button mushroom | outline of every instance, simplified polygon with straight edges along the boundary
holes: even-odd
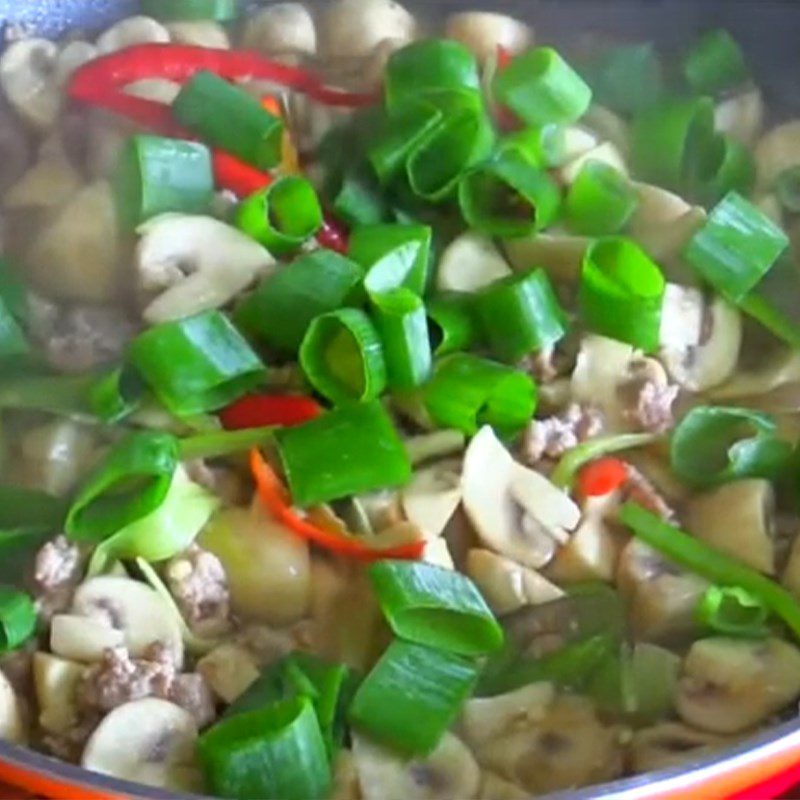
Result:
[[[199,20],[197,21],[180,21],[168,22],[165,26],[170,36],[171,40],[178,43],[214,49],[230,49],[231,44],[229,35],[223,26],[210,20]]]
[[[408,521],[417,526],[428,540],[440,536],[461,501],[460,462],[446,461],[416,472],[412,480],[403,490],[401,496],[402,507]]]
[[[761,641],[718,637],[700,640],[694,643],[685,658],[677,698],[677,709],[680,716],[686,723],[702,730],[724,734],[732,734],[747,730],[761,723],[800,696],[800,650],[784,641],[774,638]]]
[[[741,370],[734,374],[730,380],[720,386],[713,389],[709,396],[714,400],[721,401],[738,400],[737,404],[742,404],[740,399],[772,394],[781,387],[800,381],[800,353],[793,349],[782,348],[775,352],[761,357],[757,366],[753,369]]]
[[[120,705],[105,717],[86,743],[81,760],[81,766],[91,771],[147,785],[185,792],[201,789],[202,783],[199,769],[195,759],[195,747],[198,735],[196,724],[191,714],[179,706],[161,699],[147,698]]]
[[[79,189],[82,183],[80,174],[70,162],[63,150],[59,148],[40,156],[39,160],[14,182],[7,190],[3,199],[3,207],[10,211],[23,211],[55,209],[71,199]]]
[[[153,18],[141,15],[137,15],[122,20],[109,28],[97,38],[96,45],[100,54],[108,54],[137,44],[156,43],[166,43],[170,41],[169,31],[159,22]]]
[[[66,733],[78,723],[80,713],[77,702],[77,689],[87,670],[82,664],[68,660],[43,652],[35,652],[33,659],[33,673],[35,693],[39,712],[38,720],[43,730],[56,735]]]
[[[50,648],[54,654],[71,661],[90,663],[102,659],[103,651],[124,645],[124,633],[103,621],[76,614],[58,614],[52,618],[50,632]]]
[[[426,757],[407,760],[393,751],[384,748],[359,734],[353,734],[353,756],[363,800],[447,800],[454,798],[469,800],[476,797],[480,782],[480,771],[471,753],[459,739],[447,732],[432,753]]]
[[[58,46],[49,40],[37,38],[29,38],[12,43],[5,51],[0,59],[0,85],[11,105],[24,121],[39,130],[47,130],[53,126],[60,110],[61,96],[55,80],[54,72],[58,53]]]
[[[22,705],[10,681],[4,674],[0,671],[0,740],[23,745],[28,738],[23,715]]]
[[[142,315],[147,322],[156,323],[181,318],[225,305],[255,281],[269,272],[275,265],[275,259],[260,245],[231,226],[210,217],[169,213],[153,218],[140,227],[141,238],[136,249],[136,266],[139,289],[150,299]]]
[[[576,528],[581,512],[572,500],[543,476],[516,463],[489,426],[484,426],[472,440],[465,454],[462,478],[463,505],[481,540],[491,549],[524,565],[537,569],[552,560],[558,543],[564,541],[567,532]]]
[[[688,760],[695,760],[731,745],[735,740],[731,737],[718,735],[698,730],[679,722],[669,721],[633,732],[628,752],[630,765],[633,771],[637,773],[647,772],[685,765]]]
[[[757,184],[763,190],[768,191],[772,188],[777,177],[788,168],[800,165],[800,119],[794,119],[770,130],[760,138],[756,146],[754,153],[757,171]]]
[[[588,238],[555,231],[539,233],[526,237],[503,241],[503,249],[511,265],[518,270],[528,270],[532,264],[542,265],[552,279],[557,282],[574,283],[578,281],[585,252],[591,240]]]
[[[533,31],[528,25],[510,16],[493,12],[467,11],[449,15],[445,24],[446,37],[460,42],[470,49],[482,63],[495,56],[500,46],[509,54],[516,55],[533,45]]]
[[[77,69],[97,57],[98,53],[97,48],[92,44],[86,41],[76,40],[65,45],[58,54],[55,65],[55,79],[58,85],[63,87]]]
[[[436,284],[439,291],[475,292],[500,279],[511,275],[511,269],[497,249],[491,239],[476,233],[466,233],[454,240],[442,253],[436,273]]]
[[[722,99],[717,105],[715,111],[715,127],[718,133],[726,134],[747,147],[751,147],[762,129],[764,117],[764,105],[761,92],[758,88],[754,87]]]
[[[687,529],[714,548],[761,572],[774,575],[775,567],[774,514],[775,500],[772,486],[767,480],[747,479],[731,482],[709,491],[697,495],[689,501],[686,507],[684,519]]]
[[[367,56],[385,39],[394,39],[399,47],[415,39],[417,31],[417,21],[404,7],[394,0],[334,0],[327,4],[319,30],[320,48],[323,56],[329,59],[361,57]]]
[[[601,162],[614,168],[623,175],[627,175],[628,171],[623,157],[615,145],[610,142],[604,142],[565,164],[557,173],[564,184],[569,185],[573,183],[585,164],[591,161]]]
[[[256,661],[247,649],[233,643],[223,643],[200,659],[196,666],[197,672],[201,674],[215,694],[225,703],[230,704],[245,692],[254,681],[258,679],[260,672]]]
[[[314,56],[317,50],[317,32],[313,16],[304,4],[296,2],[279,2],[262,9],[249,17],[245,25],[242,41],[242,47],[263,52],[269,55],[293,55]]]

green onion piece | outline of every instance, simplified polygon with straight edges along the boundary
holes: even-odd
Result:
[[[657,49],[651,42],[641,44],[625,45],[609,49],[588,61],[581,71],[592,90],[594,102],[611,110],[625,115],[636,113],[658,101],[664,90],[663,68]]]
[[[769,631],[767,625],[769,610],[762,601],[741,587],[729,587],[713,586],[708,588],[700,600],[696,609],[696,618],[700,625],[720,635],[748,638],[761,638],[767,636]]]
[[[31,349],[24,332],[3,299],[0,296],[0,364],[7,367],[23,363],[31,355]]]
[[[177,464],[177,441],[169,434],[152,431],[130,434],[114,446],[88,478],[73,502],[66,519],[65,530],[72,541],[99,542],[131,523],[149,514],[163,502],[171,484]]]
[[[319,316],[311,322],[300,348],[300,364],[309,383],[321,394],[335,404],[343,404],[348,402],[370,400],[381,395],[387,385],[387,367],[380,335],[366,314],[358,309],[345,308]]]
[[[569,189],[564,206],[566,219],[571,229],[579,234],[589,236],[604,236],[618,233],[623,229],[638,207],[638,195],[628,178],[612,166],[603,162],[589,160],[583,167]]]
[[[748,592],[784,621],[796,636],[800,639],[800,606],[790,593],[763,575],[673,526],[635,503],[625,503],[619,511],[619,520],[631,529],[635,535],[674,563],[720,586],[736,586]]]
[[[784,208],[791,213],[800,213],[800,166],[793,166],[780,173],[775,182],[775,193]]]
[[[144,395],[145,386],[138,374],[133,370],[122,367],[106,373],[97,379],[89,389],[88,396],[89,405],[94,414],[105,423],[112,424],[120,422],[136,410],[140,405]]]
[[[378,741],[409,755],[430,753],[456,718],[463,704],[471,693],[481,670],[474,661],[455,654],[396,639],[389,647],[358,689],[350,709],[349,717],[352,724]]]
[[[758,284],[789,245],[789,240],[785,233],[757,208],[735,192],[730,192],[710,213],[705,224],[690,240],[684,251],[684,257],[703,279],[732,302],[740,302]]]
[[[515,436],[530,421],[536,408],[538,395],[534,380],[524,372],[471,354],[461,353],[444,358],[436,367],[434,376],[423,390],[424,404],[433,421],[440,427],[453,428],[473,436],[484,423],[490,425],[503,437]]]
[[[473,295],[466,293],[449,292],[436,295],[426,302],[426,311],[428,318],[428,329],[432,348],[435,355],[442,356],[458,351],[470,349],[478,340],[478,332],[472,309]]]
[[[354,303],[359,297],[364,272],[356,263],[328,249],[321,249],[301,256],[290,265],[275,272],[264,280],[249,297],[242,302],[234,313],[234,322],[250,336],[287,356],[296,355],[311,322],[320,315]]]
[[[63,526],[67,508],[63,500],[41,491],[0,484],[0,546],[5,554],[5,548],[8,543],[19,538],[32,538],[55,533]]]
[[[332,209],[336,217],[350,227],[379,224],[387,217],[388,212],[385,200],[382,194],[382,190],[371,175],[363,174],[363,170],[347,170],[334,184],[335,189],[329,193],[333,196],[331,204]]]
[[[590,245],[584,255],[579,293],[581,315],[589,330],[632,345],[647,352],[653,352],[658,349],[662,305],[665,288],[665,281],[660,269],[634,241],[620,237],[602,238]]]
[[[93,375],[15,375],[5,378],[0,378],[0,409],[36,411],[60,415],[83,416],[91,417],[93,413],[89,403],[89,393],[96,379]]]
[[[708,97],[687,99],[669,99],[643,110],[634,120],[631,131],[631,164],[636,175],[642,180],[676,190],[682,189],[686,175],[690,172],[693,161],[704,156],[714,136],[714,104]]]
[[[240,800],[275,797],[284,800],[316,800],[326,797],[331,785],[330,767],[322,733],[311,699],[301,696],[271,705],[260,710],[224,718],[200,737],[197,750],[211,792],[218,796]]]
[[[281,119],[263,108],[257,99],[213,73],[202,71],[194,75],[184,86],[172,105],[173,114],[177,121],[211,145],[224,150],[259,169],[269,169],[277,165],[281,160],[284,124]]]
[[[366,270],[365,287],[369,293],[381,293],[404,286],[419,295],[424,294],[428,282],[431,254],[432,230],[429,226],[414,224],[383,224],[357,227],[350,236],[348,256]]]
[[[427,381],[432,371],[432,353],[428,331],[425,305],[420,297],[405,287],[371,295],[372,316],[383,346],[389,388],[397,390],[408,390],[417,388]]]
[[[440,124],[412,151],[406,164],[406,172],[410,187],[417,196],[432,203],[444,202],[454,194],[461,178],[468,170],[488,157],[493,148],[495,137],[491,122],[483,108],[478,109],[466,108],[446,116]]]
[[[550,123],[570,124],[580,118],[589,107],[592,97],[591,89],[575,71],[551,48],[542,47],[524,53],[514,58],[504,70],[498,72],[493,81],[493,92],[496,100],[513,111],[515,115],[529,125],[544,125]]]
[[[29,311],[28,302],[28,290],[26,285],[7,259],[0,256],[0,299],[8,311],[19,323],[24,324],[27,320]]]
[[[623,434],[593,439],[568,450],[556,466],[550,476],[551,483],[561,488],[570,489],[578,473],[583,466],[606,455],[652,444],[660,438],[657,434],[638,433],[640,434]]]
[[[411,476],[411,468],[406,451],[389,416],[378,400],[335,409],[305,424],[276,431],[275,436],[278,451],[294,504],[301,507],[319,504],[361,493],[406,484]]]
[[[179,416],[187,416],[219,409],[260,384],[266,378],[266,368],[228,319],[218,311],[209,311],[190,317],[158,325],[140,334],[129,346],[129,360],[162,403],[173,413]]]
[[[262,447],[268,445],[273,439],[275,427],[260,427],[255,428],[231,431],[215,431],[200,434],[182,439],[179,443],[180,461],[218,458],[244,452],[256,447]]]
[[[503,632],[480,593],[470,579],[457,572],[430,564],[385,560],[371,565],[369,574],[383,612],[396,636],[405,640],[465,655],[482,655],[499,649],[503,644]]]
[[[17,649],[35,634],[37,614],[33,601],[28,594],[12,587],[6,586],[0,586],[0,653],[7,653]]]
[[[488,235],[503,238],[516,238],[526,236],[551,224],[557,216],[561,203],[560,189],[544,170],[529,160],[520,148],[506,147],[499,150],[493,158],[465,175],[459,185],[459,203],[464,219],[470,227]]]
[[[223,713],[223,720],[244,713],[262,710],[278,702],[297,695],[296,687],[287,685],[287,676],[284,667],[290,655],[271,663],[262,670],[259,676]]]
[[[776,422],[767,414],[744,408],[700,406],[693,409],[682,419],[672,434],[670,449],[671,468],[680,479],[694,487],[707,487],[743,478],[756,478],[775,479],[787,468],[793,451],[792,445],[778,437]]]
[[[552,347],[565,335],[568,324],[566,317],[558,302],[547,273],[541,268],[507,277],[494,282],[477,294],[474,306],[476,315],[494,354],[501,360],[514,363],[531,353]]]
[[[164,21],[188,21],[215,20],[219,22],[227,22],[235,19],[240,15],[242,8],[241,0],[142,0],[142,13]]]
[[[731,191],[748,194],[752,191],[756,177],[755,161],[748,148],[730,137],[721,135],[714,138],[711,144],[710,162],[713,166],[708,174],[700,174],[689,178],[692,193],[702,202],[707,205],[715,204]],[[714,156],[714,149],[718,150],[718,154]]]
[[[761,324],[774,335],[795,348],[800,349],[800,326],[788,314],[784,312],[769,298],[763,296],[758,292],[752,292],[740,302],[739,307],[745,312]],[[794,295],[794,291],[790,296],[784,299],[791,299]],[[773,269],[766,279],[768,279],[775,270]],[[792,270],[794,273],[794,266],[792,262]]]
[[[322,210],[315,189],[307,179],[296,176],[285,176],[244,200],[236,211],[236,226],[276,255],[282,255],[296,250],[319,230],[323,222]]]
[[[563,165],[567,157],[566,150],[566,138],[565,127],[554,123],[525,128],[507,136],[498,143],[498,150],[517,150],[530,162],[548,168],[557,167]]]
[[[142,134],[131,137],[119,156],[113,178],[113,186],[118,217],[123,227],[130,231],[149,219],[165,212],[202,213],[208,209],[213,198],[214,180],[210,152],[206,146],[193,142]]]
[[[441,103],[448,104],[453,93],[466,98],[474,97],[475,104],[480,104],[480,81],[477,62],[471,51],[455,40],[426,39],[407,46],[393,53],[388,62],[384,78],[384,90],[386,106],[393,115],[397,110],[407,108],[409,103],[418,103],[421,99],[436,105]]]
[[[686,57],[683,64],[683,72],[690,87],[698,94],[716,95],[745,83],[750,77],[742,51],[737,43],[727,31],[719,29],[710,32],[699,39]]]

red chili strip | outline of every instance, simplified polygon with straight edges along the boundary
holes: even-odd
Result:
[[[250,395],[242,398],[218,413],[225,430],[238,430],[274,426],[292,426],[302,424],[318,417],[323,411],[322,407],[311,398],[303,396],[279,395]]]
[[[607,495],[615,491],[625,484],[629,476],[628,466],[624,461],[611,457],[606,457],[590,463],[581,470],[577,478],[577,490],[579,495],[583,497],[595,497]]]

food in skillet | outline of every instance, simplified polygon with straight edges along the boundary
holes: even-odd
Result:
[[[800,123],[772,120],[736,43],[721,30],[664,59],[649,43],[583,48],[567,61],[520,22],[492,13],[462,13],[427,29],[398,4],[384,0],[334,0],[317,16],[298,3],[280,3],[238,20],[234,0],[155,0],[93,41],[21,39],[1,57],[3,252],[0,268],[0,409],[2,413],[0,734],[101,773],[156,786],[233,798],[408,800],[524,797],[654,770],[724,748],[794,712],[800,689],[800,545],[798,530],[799,293],[792,239],[800,206]]]

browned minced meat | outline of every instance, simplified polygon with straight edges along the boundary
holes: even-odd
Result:
[[[674,426],[673,405],[679,394],[679,386],[672,384],[660,385],[652,381],[647,381],[641,385],[636,396],[635,403],[626,412],[626,418],[642,431],[654,433],[664,433]]]
[[[624,489],[626,498],[634,501],[650,511],[666,520],[674,520],[676,515],[674,511],[663,498],[652,483],[636,468],[628,463],[628,479]]]
[[[603,417],[599,410],[573,403],[560,415],[532,421],[525,432],[521,449],[521,456],[528,464],[535,464],[545,457],[558,458],[568,451],[582,442],[599,434],[603,428]]]
[[[47,621],[53,614],[61,612],[69,606],[75,589],[80,580],[82,571],[82,561],[79,548],[67,540],[65,536],[61,535],[46,543],[39,550],[35,558],[33,579],[36,604],[40,615]]]
[[[206,636],[212,636],[224,633],[230,628],[230,597],[226,573],[220,560],[212,553],[193,544],[189,549],[172,559],[166,566],[165,575],[171,593],[188,623],[192,629]]]
[[[80,757],[86,743],[101,719],[101,715],[96,710],[87,710],[82,719],[73,727],[63,733],[55,734],[49,733],[44,735],[41,741],[45,749],[53,755],[63,760],[77,762]]]
[[[548,383],[556,378],[559,374],[559,370],[555,362],[555,348],[545,348],[522,359],[518,365],[519,368],[529,373],[536,379],[538,383]]]
[[[169,652],[162,644],[154,644],[146,652],[143,658],[132,658],[125,646],[106,650],[100,663],[89,670],[81,683],[78,694],[80,707],[87,713],[97,712],[106,713],[126,703],[148,697],[157,697],[171,701],[183,707],[194,716],[200,728],[208,724],[215,718],[215,708],[211,691],[202,676],[194,673],[178,674]]]

